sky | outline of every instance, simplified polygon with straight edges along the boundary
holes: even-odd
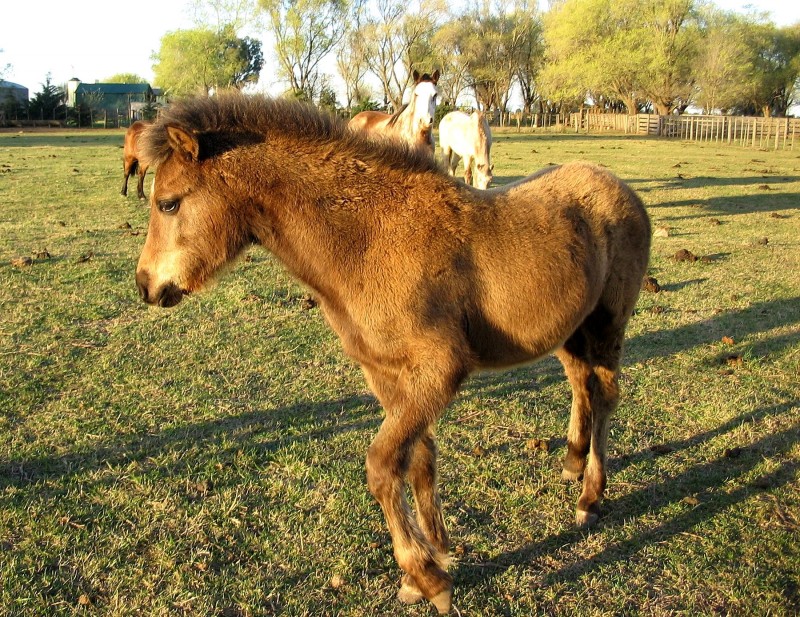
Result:
[[[137,0],[126,3],[109,4],[107,0],[84,0],[80,3],[0,0],[0,71],[9,63],[11,68],[4,72],[5,79],[27,87],[31,96],[39,91],[49,72],[53,84],[62,85],[75,76],[85,82],[101,81],[117,73],[135,73],[153,82],[151,55],[159,49],[161,37],[168,32],[194,26],[188,0]],[[767,12],[777,25],[782,26],[800,22],[800,3],[796,0],[715,0],[715,4],[722,9],[747,12],[751,9]],[[274,70],[273,50],[264,46],[265,63],[257,90],[275,93],[282,91]]]

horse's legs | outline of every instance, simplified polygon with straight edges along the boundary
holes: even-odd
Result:
[[[127,196],[127,191],[128,179],[132,172],[132,166],[133,165],[124,160],[123,165],[124,177],[121,192],[122,196]]]
[[[417,522],[427,541],[438,551],[437,561],[444,570],[448,562],[449,540],[442,514],[437,484],[436,459],[436,443],[430,428],[417,442],[412,455],[407,476],[411,485],[417,512]],[[401,587],[398,593],[398,599],[405,604],[415,604],[425,597],[410,574],[404,574],[401,580]]]
[[[442,515],[437,483],[437,449],[434,435],[430,427],[427,432],[418,440],[412,455],[408,472],[408,479],[411,485],[417,512],[417,519],[420,527],[428,540],[442,555],[447,555],[449,550],[449,538]]]
[[[454,176],[455,172],[458,162],[458,157],[453,150],[448,147],[443,147],[443,159],[449,175]]]
[[[565,480],[579,480],[583,474],[586,464],[586,457],[590,449],[591,433],[591,386],[593,374],[586,347],[586,341],[582,331],[578,329],[556,353],[563,366],[572,389],[572,398],[570,418],[567,433],[567,451],[563,465],[562,475]]]
[[[466,155],[463,159],[464,169],[464,180],[466,184],[472,186],[473,174],[472,170],[473,162],[473,156]]]
[[[137,195],[140,200],[146,199],[144,191],[144,186],[145,176],[147,171],[147,167],[140,164],[138,166],[138,176],[137,191]]]
[[[583,473],[583,486],[576,510],[576,522],[580,525],[593,525],[599,517],[599,508],[606,485],[606,466],[608,421],[618,402],[619,396],[618,386],[619,366],[626,315],[620,326],[606,309],[598,307],[557,354],[564,366],[573,391],[573,400],[569,427],[567,435],[567,453],[564,463],[563,477],[576,480]]]
[[[448,358],[428,358],[424,365],[407,366],[393,379],[373,368],[365,368],[368,380],[386,410],[386,417],[367,454],[367,477],[369,489],[382,508],[391,535],[398,564],[405,573],[398,597],[403,602],[414,602],[425,596],[443,614],[451,608],[452,578],[444,569],[446,559],[434,542],[445,546],[445,533],[436,491],[432,488],[435,478],[435,451],[429,428],[453,396],[466,373],[463,367]],[[419,496],[418,508],[425,521],[422,527],[414,518],[405,497],[404,478],[407,473],[410,477],[415,494]],[[439,535],[439,540],[432,542],[423,530]]]

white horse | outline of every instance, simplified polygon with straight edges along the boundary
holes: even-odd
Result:
[[[454,176],[459,160],[463,157],[464,167],[464,179],[467,184],[471,184],[480,189],[486,189],[493,179],[492,172],[494,167],[490,162],[490,152],[492,141],[491,133],[487,120],[480,111],[475,111],[471,115],[458,111],[454,111],[445,115],[442,119],[439,126],[439,139],[445,163],[450,174]],[[473,163],[475,170],[474,177],[472,172]]]
[[[349,121],[349,126],[354,129],[388,135],[401,139],[415,146],[427,148],[432,156],[435,148],[433,133],[433,125],[438,93],[437,84],[440,74],[437,69],[432,75],[427,74],[421,75],[415,69],[412,74],[414,81],[414,86],[410,100],[401,110],[393,115],[376,111],[366,111],[358,113]]]

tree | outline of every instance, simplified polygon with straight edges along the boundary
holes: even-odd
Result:
[[[524,111],[530,113],[534,105],[539,101],[541,109],[541,93],[538,83],[539,75],[544,63],[544,49],[543,28],[540,18],[532,11],[524,11],[519,16],[523,30],[523,37],[520,42],[518,58],[518,64],[516,68],[516,78],[522,95]]]
[[[402,78],[398,72],[404,53],[399,33],[402,31],[402,21],[406,11],[405,3],[394,0],[377,0],[375,4],[377,14],[369,18],[363,30],[363,39],[366,46],[367,60],[370,70],[378,79],[381,85],[385,105],[391,104],[395,109],[399,109],[402,103],[403,94],[408,78],[408,73],[403,73]]]
[[[11,65],[8,63],[4,65],[0,64],[0,80],[4,79],[6,73],[11,69]],[[3,49],[0,49],[0,53],[3,53]]]
[[[82,99],[79,110],[79,114],[84,115],[88,115],[90,127],[94,125],[95,112],[99,111],[103,107],[104,95],[102,91],[90,91],[85,93]]]
[[[657,114],[666,115],[675,110],[682,112],[690,103],[693,89],[692,68],[701,35],[694,0],[658,0],[643,6],[637,2],[643,18],[642,33],[645,49],[650,52],[646,57],[642,79],[642,91],[650,101]]]
[[[530,51],[531,29],[535,22],[528,11],[518,10],[511,11],[501,4],[495,13],[489,13],[487,6],[481,11],[473,11],[460,17],[450,28],[450,43],[460,56],[467,73],[467,80],[480,107],[487,109],[497,108],[505,112],[510,97],[512,84],[517,77],[523,56]]]
[[[353,28],[349,30],[336,52],[336,64],[339,75],[343,82],[345,90],[345,108],[350,114],[354,102],[368,100],[371,95],[371,91],[365,80],[367,69],[366,49],[364,45],[362,27],[358,24]]]
[[[336,113],[338,107],[335,90],[326,83],[321,86],[317,102],[318,108],[329,111],[332,115]]]
[[[703,108],[705,114],[717,109],[726,110],[736,107],[746,98],[747,80],[752,68],[753,53],[748,44],[746,32],[754,25],[749,19],[732,12],[722,11],[710,6],[705,18],[706,22],[693,73],[696,92],[693,103]]]
[[[466,89],[469,82],[469,74],[467,66],[460,52],[459,43],[460,24],[455,16],[438,28],[434,36],[434,46],[437,54],[433,64],[441,68],[441,76],[437,84],[441,94],[442,104],[455,106],[460,95]]]
[[[796,85],[800,74],[800,24],[789,27],[779,28],[771,23],[761,23],[752,25],[746,38],[750,52],[750,67],[745,84],[744,98],[750,111],[761,113],[764,117],[785,115],[788,108],[794,101],[797,93]]]
[[[34,95],[29,104],[30,115],[35,118],[46,119],[56,119],[57,115],[63,110],[65,99],[65,90],[51,83],[51,75],[48,73],[46,77],[46,82],[42,84],[42,89]]]
[[[229,28],[238,33],[248,26],[256,25],[258,13],[256,0],[192,0],[191,5],[194,22],[199,27],[209,27],[219,33],[227,28]]]
[[[148,83],[148,80],[134,73],[120,73],[110,76],[103,81],[106,83],[131,84],[144,84]]]
[[[170,32],[162,37],[160,52],[154,56],[155,83],[172,95],[184,95],[199,91],[207,94],[212,90],[230,87],[240,87],[257,80],[263,61],[260,42],[249,38],[241,39],[236,36],[231,27],[225,27],[219,32],[206,27]]]
[[[317,97],[320,86],[320,63],[339,42],[344,35],[349,5],[348,0],[259,0],[260,5],[267,15],[270,28],[275,38],[275,49],[281,77],[285,79],[294,93],[312,101]]]
[[[544,20],[548,59],[543,76],[551,95],[555,92],[566,98],[575,97],[582,103],[589,96],[595,101],[621,101],[630,113],[636,113],[640,102],[649,101],[657,113],[665,114],[688,105],[692,92],[691,70],[699,36],[699,28],[693,0],[652,0],[643,3],[638,0],[568,0],[553,7]]]
[[[369,69],[378,79],[381,84],[385,104],[390,104],[397,110],[402,105],[404,92],[411,82],[412,70],[427,67],[432,71],[436,56],[434,52],[434,35],[441,17],[445,12],[445,5],[439,0],[421,0],[414,11],[406,2],[398,0],[376,0],[375,5],[375,13],[369,17],[363,31],[363,37]]]
[[[238,88],[241,88],[249,84],[253,84],[258,82],[264,62],[261,41],[247,36],[238,40],[238,55],[239,65],[234,64],[235,69],[231,85]]]

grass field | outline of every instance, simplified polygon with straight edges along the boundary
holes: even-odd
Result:
[[[302,290],[266,252],[256,248],[211,292],[192,297],[171,311],[144,307],[134,290],[133,273],[146,229],[148,210],[133,197],[121,198],[121,131],[0,133],[0,615],[431,615],[431,606],[400,607],[394,599],[399,576],[380,510],[366,491],[363,459],[382,412],[317,310],[306,307]],[[538,135],[497,132],[494,150],[496,183],[506,183],[547,165],[581,158],[606,165],[642,194],[655,227],[650,273],[662,287],[659,293],[643,291],[629,329],[620,407],[611,425],[608,499],[598,528],[586,532],[572,526],[579,486],[560,481],[570,391],[555,359],[503,374],[473,377],[439,423],[442,497],[454,548],[455,605],[461,615],[797,615],[800,603],[800,154],[619,136]],[[673,256],[683,248],[700,258],[678,262]]]

